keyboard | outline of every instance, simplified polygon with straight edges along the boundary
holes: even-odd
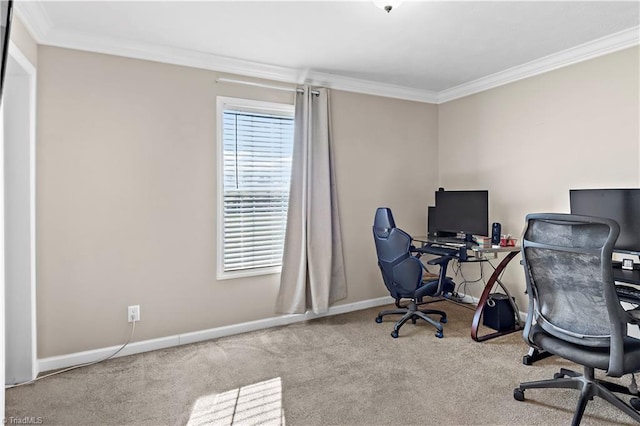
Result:
[[[445,238],[437,238],[435,242],[437,245],[437,243],[444,244],[455,247],[464,247],[467,245],[465,241],[457,238],[449,238],[443,237]]]
[[[441,256],[455,256],[459,254],[459,250],[449,247],[429,245],[418,249],[418,251],[430,254]]]
[[[631,286],[621,285],[616,285],[616,291],[620,299],[637,303],[640,303],[640,289]]]

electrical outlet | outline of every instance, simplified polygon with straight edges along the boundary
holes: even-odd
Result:
[[[140,305],[134,305],[128,307],[128,312],[127,319],[128,317],[128,322],[140,321]]]

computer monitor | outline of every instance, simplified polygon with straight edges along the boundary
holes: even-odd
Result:
[[[572,214],[610,218],[616,221],[620,226],[620,233],[614,247],[614,251],[622,253],[640,254],[640,189],[633,188],[631,189],[580,189],[570,190],[570,210]]]
[[[436,228],[440,231],[465,234],[466,241],[472,241],[472,235],[477,235],[488,236],[488,190],[472,190],[452,191],[440,190],[435,192],[436,207],[437,211]]]

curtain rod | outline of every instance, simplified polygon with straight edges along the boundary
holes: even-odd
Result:
[[[248,81],[243,80],[239,80],[224,78],[218,78],[215,83],[227,83],[245,85],[251,86],[271,89],[291,92],[304,93],[304,90],[300,88],[295,88],[283,86],[270,85],[266,84]],[[313,90],[310,92],[315,95],[320,95],[319,91]]]

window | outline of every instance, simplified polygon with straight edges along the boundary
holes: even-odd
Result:
[[[219,220],[218,279],[279,272],[281,267],[288,206],[293,140],[293,105],[288,105],[219,97],[217,103],[218,127],[219,209],[218,216]]]

